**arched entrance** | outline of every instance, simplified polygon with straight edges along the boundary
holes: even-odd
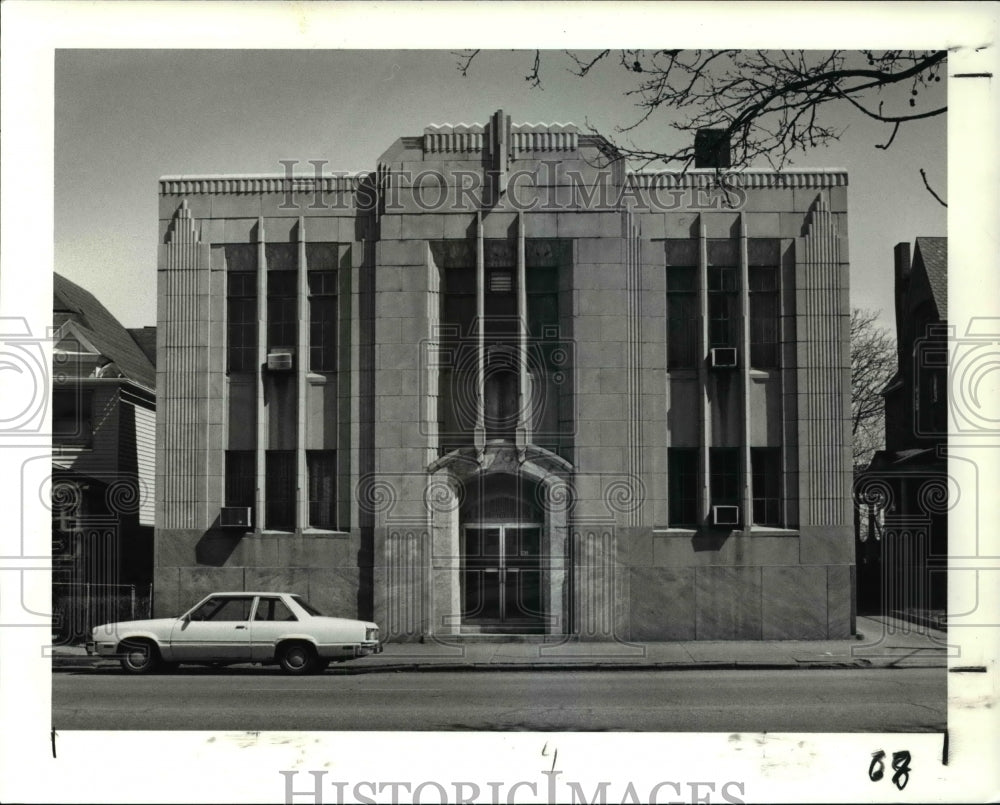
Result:
[[[567,514],[569,465],[559,457],[535,446],[520,454],[510,445],[488,445],[481,455],[470,449],[456,451],[438,460],[428,470],[432,556],[430,601],[432,633],[437,635],[486,634],[566,634],[569,594]]]
[[[547,563],[543,561],[544,514],[538,503],[538,484],[525,477],[500,472],[476,475],[465,482],[465,503],[460,511],[461,533],[461,620],[464,631],[480,630],[486,633],[536,633],[545,631],[546,615],[543,591],[547,584]]]

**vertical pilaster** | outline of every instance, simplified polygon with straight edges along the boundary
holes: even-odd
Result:
[[[751,425],[750,420],[750,323],[749,296],[748,235],[746,228],[746,218],[744,212],[739,211],[739,277],[740,321],[740,355],[739,359],[741,412],[740,429],[741,510],[740,522],[742,527],[748,530],[752,522],[752,470],[750,444]]]
[[[206,529],[215,513],[209,511],[207,448],[210,433],[209,388],[208,380],[211,361],[208,322],[211,304],[210,247],[201,242],[197,225],[185,198],[176,210],[166,241],[159,249],[158,264],[161,285],[158,315],[159,339],[172,348],[162,350],[158,373],[157,403],[158,411],[156,449],[159,456],[156,485],[161,517],[160,528],[187,529]]]
[[[256,530],[260,531],[266,526],[265,517],[265,491],[267,432],[264,387],[266,380],[266,374],[261,367],[266,363],[267,343],[267,272],[265,246],[264,220],[262,216],[258,218],[257,233],[257,317],[258,321],[257,366],[257,394],[256,485],[255,494]]]
[[[296,471],[297,486],[295,523],[300,530],[309,526],[308,499],[308,485],[306,451],[307,374],[309,370],[309,292],[307,275],[304,216],[299,216],[297,230],[298,237],[297,310],[298,321],[296,350],[297,354],[296,367],[297,390]]]
[[[627,452],[628,470],[633,499],[639,504],[628,509],[628,525],[633,527],[641,524],[644,495],[642,487],[642,462],[643,454],[641,390],[642,359],[641,324],[640,241],[639,229],[629,208],[623,212],[623,233],[626,256],[626,288],[628,301],[627,322],[626,365],[628,415],[628,439]]]
[[[709,333],[708,302],[708,266],[706,225],[703,217],[699,213],[699,258],[697,283],[699,306],[699,327],[697,347],[698,364],[698,386],[700,391],[701,405],[699,420],[698,485],[698,522],[703,523],[710,515],[710,484],[711,406],[709,396],[706,356],[708,351]]]
[[[476,421],[474,438],[476,448],[481,456],[484,452],[486,440],[485,424],[485,263],[484,230],[481,211],[477,211],[476,250],[477,324],[476,328],[477,350],[477,380]]]
[[[518,417],[516,432],[516,445],[521,454],[532,440],[534,412],[532,406],[531,382],[528,370],[528,316],[526,282],[526,255],[523,211],[517,211],[517,314],[519,325],[519,352],[518,356],[519,376],[519,394]]]
[[[813,526],[841,525],[850,521],[850,468],[844,463],[843,450],[848,441],[843,400],[850,390],[846,388],[844,367],[849,365],[841,331],[847,318],[846,289],[840,286],[840,243],[835,219],[823,194],[819,193],[810,213],[806,235],[796,242],[797,252],[796,280],[797,364],[799,368],[799,494],[801,523]]]

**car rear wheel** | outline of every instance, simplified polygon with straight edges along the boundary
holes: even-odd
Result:
[[[310,644],[303,642],[291,642],[281,646],[279,653],[279,663],[283,671],[290,674],[301,675],[313,673],[321,667],[314,648]]]
[[[122,669],[129,673],[138,674],[149,673],[156,669],[160,662],[158,649],[151,641],[143,640],[131,640],[123,642],[119,647],[120,661]]]

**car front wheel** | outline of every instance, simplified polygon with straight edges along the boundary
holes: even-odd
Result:
[[[120,662],[122,669],[129,673],[138,674],[149,673],[156,669],[160,661],[158,650],[152,642],[144,640],[135,640],[133,641],[125,641],[119,646]]]
[[[283,671],[290,674],[301,675],[309,674],[319,670],[320,664],[314,648],[306,642],[293,642],[281,646],[279,653],[279,664]]]

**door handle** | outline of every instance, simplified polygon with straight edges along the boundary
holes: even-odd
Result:
[[[236,628],[234,629],[240,630],[242,629],[243,630],[247,629],[247,626],[243,625],[238,625],[234,627]]]

